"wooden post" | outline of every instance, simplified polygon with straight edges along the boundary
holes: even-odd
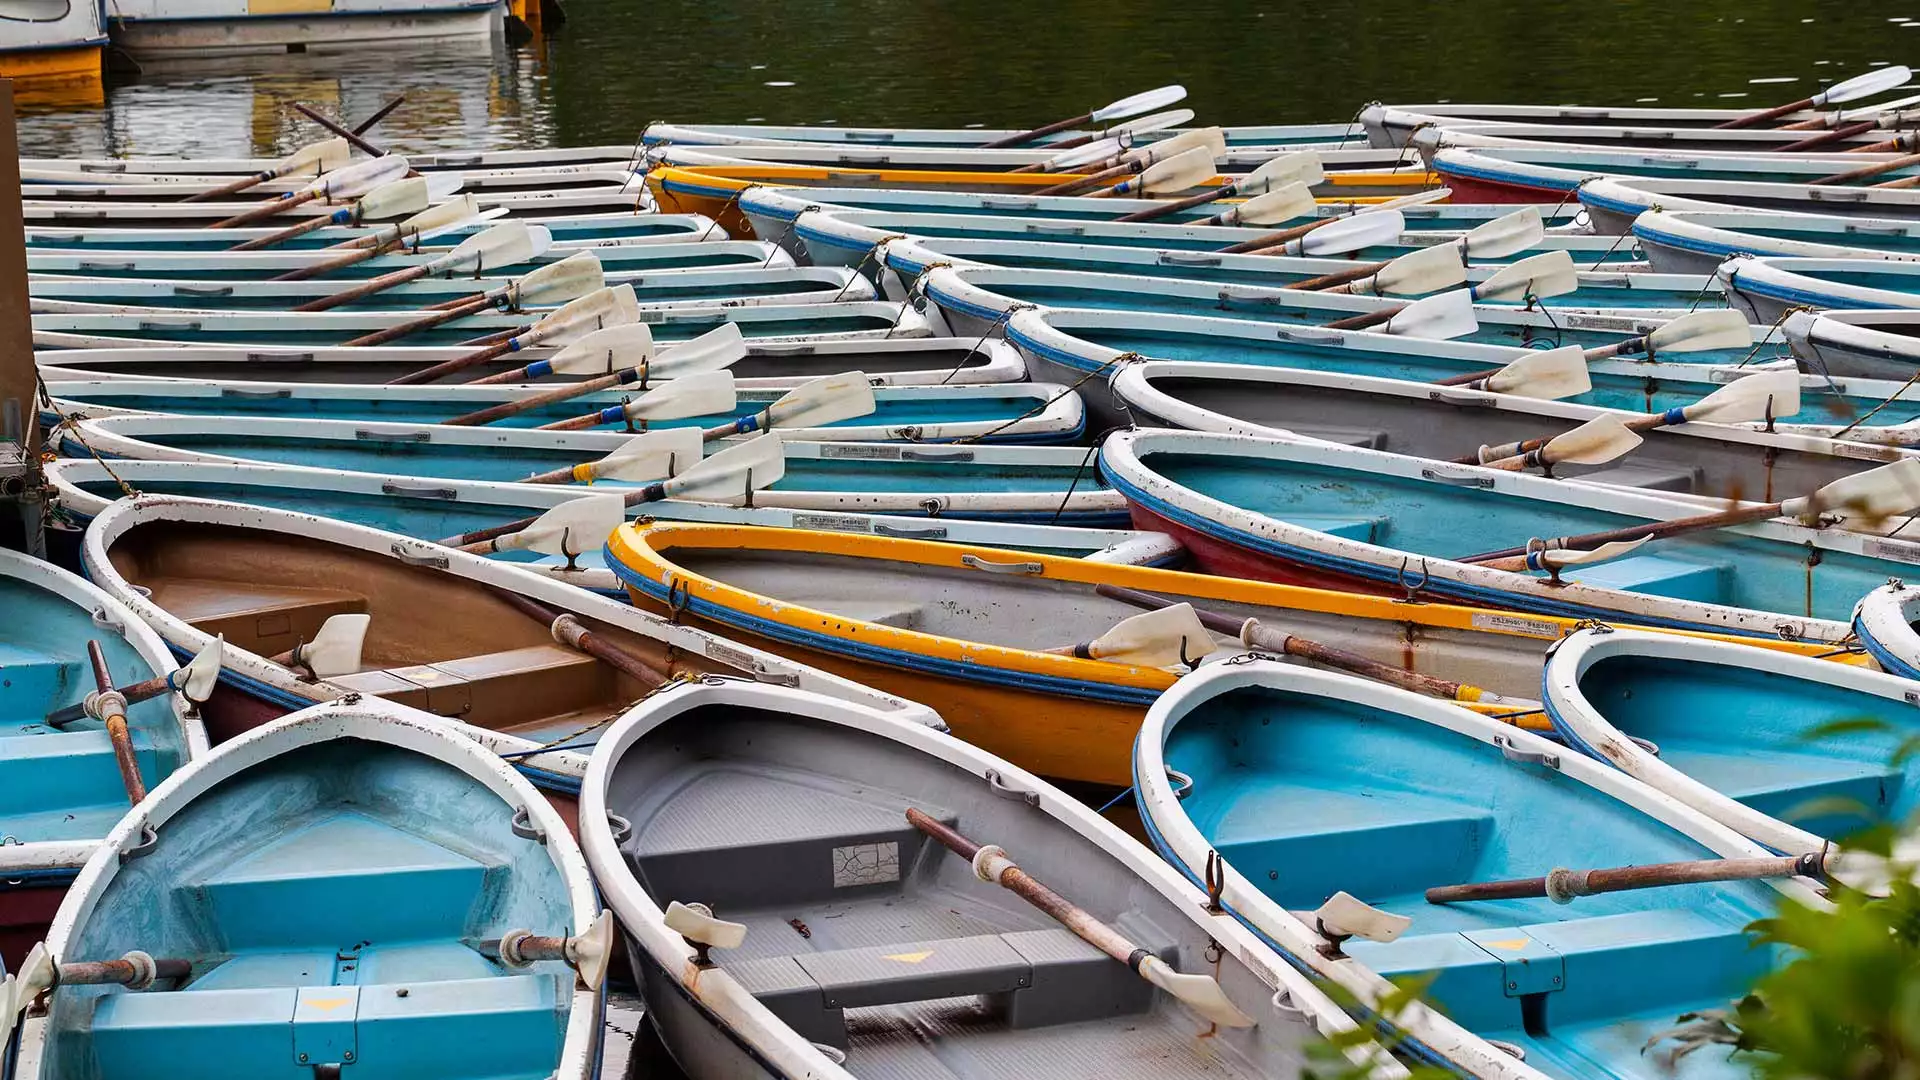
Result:
[[[24,230],[12,80],[0,79],[0,502],[12,502],[18,507],[23,528],[23,548],[36,555],[44,552],[40,523],[41,484],[37,459],[40,436],[37,421],[36,376],[29,309]]]

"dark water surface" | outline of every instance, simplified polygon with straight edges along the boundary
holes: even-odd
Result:
[[[1805,97],[1821,85],[1883,63],[1920,62],[1920,5],[1887,3],[1836,5],[1758,0],[1484,0],[1290,4],[1234,0],[1181,4],[1135,0],[1044,0],[1040,2],[829,0],[725,5],[674,0],[565,0],[570,22],[532,44],[376,51],[349,57],[304,55],[158,68],[110,82],[105,104],[27,103],[21,126],[22,153],[47,156],[272,154],[318,135],[286,105],[295,99],[358,118],[401,90],[408,102],[377,129],[397,149],[631,143],[649,120],[1014,127],[1079,113],[1135,90],[1169,82],[1185,83],[1202,123],[1344,121],[1369,100],[1758,106]]]

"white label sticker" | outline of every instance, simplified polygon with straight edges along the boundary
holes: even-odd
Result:
[[[1838,456],[1862,460],[1877,461],[1892,461],[1902,456],[1895,447],[1880,446],[1843,440],[1835,440],[1831,450]]]
[[[901,447],[878,444],[845,443],[825,444],[820,447],[820,457],[830,459],[858,459],[899,460]]]
[[[1476,613],[1471,616],[1471,624],[1475,629],[1490,630],[1550,638],[1559,638],[1561,630],[1560,625],[1550,621],[1514,615],[1485,613]]]
[[[793,528],[830,531],[868,532],[871,522],[866,518],[854,515],[842,515],[811,513],[795,513],[791,519]]]
[[[747,652],[717,642],[709,641],[705,649],[705,656],[741,670],[752,671],[754,667],[753,658]]]
[[[1870,556],[1911,563],[1920,562],[1920,545],[1899,541],[1871,538],[1863,541],[1862,546],[1864,553]]]
[[[833,862],[833,887],[842,888],[888,883],[900,880],[898,843],[893,841],[869,844],[851,845],[833,848],[831,853]]]
[[[1277,991],[1279,987],[1279,980],[1277,975],[1260,960],[1255,955],[1251,949],[1243,946],[1239,952],[1239,958],[1246,967],[1263,983],[1270,989]]]

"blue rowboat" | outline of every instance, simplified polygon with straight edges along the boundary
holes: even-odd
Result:
[[[1251,1080],[1299,1073],[1316,1032],[1358,1032],[1327,996],[1247,930],[1206,911],[1206,894],[1074,798],[1013,764],[951,737],[797,690],[730,683],[694,686],[641,703],[608,731],[582,792],[582,842],[622,929],[651,1023],[686,1075],[742,1080],[927,1074],[971,1080],[1020,1075],[1133,1076],[1146,1072]],[[1054,917],[1000,887],[908,820],[914,810],[996,852],[1153,959],[1134,959],[1139,975]],[[1217,1024],[1142,979],[1161,967],[1198,976],[1242,1015]],[[684,923],[689,903],[703,903],[744,937],[729,941]],[[686,931],[714,947],[692,963]],[[1380,1054],[1386,1076],[1400,1071]]]
[[[296,349],[335,345],[405,322],[418,313],[334,311],[314,313],[279,313],[183,312],[165,309],[128,309],[112,314],[47,313],[33,316],[35,346],[44,349],[123,347],[142,345],[238,345]],[[684,341],[728,322],[738,324],[746,337],[783,340],[924,337],[930,333],[926,319],[909,306],[879,301],[815,304],[680,308],[644,312],[656,342]],[[407,339],[419,345],[455,345],[482,336],[528,327],[528,317],[488,313],[417,332]],[[542,356],[536,349],[527,355],[530,360]]]
[[[192,461],[67,458],[45,466],[63,522],[80,528],[131,489],[143,494],[215,499],[313,514],[432,541],[534,516],[586,493],[574,486],[444,480],[291,466]],[[1118,503],[1117,497],[1093,487],[1070,495],[1063,480],[1060,490],[1022,496],[1004,492],[900,491],[892,495],[876,490],[850,495],[849,502],[892,508],[888,515],[847,509],[806,510],[764,505],[749,508],[670,500],[636,506],[631,513],[655,519],[797,528],[953,542],[1040,552],[1135,565],[1161,565],[1177,561],[1184,553],[1167,537],[1125,529],[1085,528],[1045,523],[1056,509],[1068,520],[1090,517],[1092,510],[1062,509],[1063,504]],[[602,550],[580,552],[577,571],[566,571],[567,558],[523,550],[498,553],[494,558],[535,568],[576,585],[625,600],[626,590],[607,569]],[[952,507],[990,501],[1006,505],[1025,503],[1031,513],[1000,515],[1010,520],[970,520]],[[789,445],[789,471],[804,467],[807,452],[828,444]],[[912,467],[911,461],[868,462],[869,473]],[[950,469],[963,473],[978,462],[952,462]],[[990,458],[1010,452],[982,449],[978,456]],[[874,488],[897,487],[877,475]],[[779,501],[780,492],[758,501]]]
[[[57,409],[62,413],[124,411],[185,415],[330,420],[427,425],[547,392],[537,385],[405,385],[242,382],[178,379],[99,379],[47,383]],[[943,442],[965,439],[977,441],[1054,443],[1075,440],[1085,427],[1080,398],[1065,388],[1041,383],[888,387],[872,390],[877,406],[870,414],[820,427],[785,429],[781,434],[800,440]],[[631,428],[624,419],[623,404],[634,396],[614,389],[535,407],[498,421],[489,427],[530,428],[598,412],[597,427]],[[737,390],[735,407],[727,413],[652,422],[651,427],[715,427],[757,415],[783,395],[778,389]]]
[[[1920,309],[1920,262],[1866,258],[1782,257],[1778,258],[1729,259],[1715,272],[1731,303],[1757,321],[1778,322],[1792,312],[1808,309]]]
[[[596,460],[624,446],[631,436],[610,432],[551,432],[467,427],[368,425],[349,422],[209,416],[124,415],[82,421],[63,435],[61,447],[68,456],[180,460],[287,466],[409,477],[428,489],[447,481],[516,482],[535,474]],[[1094,527],[1125,527],[1126,503],[1097,477],[1092,448],[1076,447],[817,442],[784,439],[785,475],[754,494],[754,506],[822,514],[879,514]],[[601,479],[593,489],[628,492],[638,485]],[[580,494],[581,485],[529,485]]]
[[[1406,146],[1413,135],[1431,126],[1480,128],[1493,126],[1548,125],[1576,132],[1587,127],[1617,127],[1626,125],[1672,129],[1705,129],[1750,115],[1751,108],[1680,108],[1639,105],[1624,106],[1450,103],[1397,104],[1371,103],[1355,118],[1375,146]],[[1825,123],[1832,115],[1816,110],[1800,110],[1778,119],[1781,124],[1817,120]],[[1859,107],[1869,117],[1881,110],[1913,103],[1911,99],[1898,99],[1881,104]]]
[[[1748,1070],[1730,1047],[1708,1046],[1675,1061],[1667,1044],[1648,1045],[1689,1010],[1724,1007],[1784,959],[1784,946],[1754,945],[1746,927],[1788,899],[1817,908],[1825,901],[1800,878],[1685,885],[1596,894],[1561,904],[1542,898],[1432,904],[1423,895],[1428,888],[1584,869],[1769,855],[1765,848],[1631,777],[1553,742],[1443,702],[1346,676],[1257,659],[1242,665],[1213,665],[1183,679],[1151,708],[1135,746],[1134,773],[1142,817],[1157,848],[1192,881],[1205,881],[1214,853],[1225,867],[1221,903],[1302,969],[1354,995],[1364,1015],[1406,1035],[1403,1051],[1468,1076],[1572,1079],[1737,1078]],[[1423,994],[1437,1006],[1379,1015],[1396,977],[1432,977]],[[1347,940],[1322,935],[1327,926],[1364,932]],[[1386,914],[1367,918],[1354,900]]]
[[[27,198],[22,203],[30,250],[72,249],[111,251],[219,250],[273,233],[280,225],[216,230],[208,227],[255,204],[251,203],[159,201],[159,197],[124,188],[100,190],[101,198],[80,190],[68,198]],[[556,242],[572,247],[605,243],[646,244],[728,240],[730,234],[711,219],[698,213],[664,214],[636,212],[637,186],[623,191],[615,183],[600,186],[542,191],[470,192],[485,220],[429,238],[427,247],[456,242],[503,216],[524,220],[530,225],[553,226]],[[324,227],[285,244],[283,250],[313,254],[319,249],[378,232],[378,223],[371,227]],[[305,220],[338,209],[314,203],[312,213],[290,212],[281,222]]]
[[[1018,129],[952,128],[901,128],[819,125],[793,126],[758,124],[683,124],[654,121],[643,130],[642,141],[648,148],[665,144],[693,146],[722,146],[793,143],[870,147],[975,148],[1022,133]],[[1367,136],[1358,125],[1338,123],[1230,126],[1221,129],[1227,146],[1238,148],[1293,148],[1298,146],[1365,145]],[[1093,133],[1089,131],[1068,130],[1041,136],[1022,145],[1040,147]],[[1141,138],[1138,146],[1191,129],[1177,128],[1153,133],[1151,138]]]
[[[100,720],[83,717],[56,727],[45,722],[49,714],[79,703],[96,687],[86,645],[98,642],[116,686],[125,686],[158,676],[178,676],[174,658],[161,638],[114,598],[83,579],[38,560],[0,548],[0,610],[7,612],[0,638],[0,826],[0,930],[0,956],[17,962],[40,936],[72,877],[130,805],[108,734]],[[152,787],[208,749],[200,718],[178,693],[167,693],[130,704],[125,713],[143,784]]]
[[[632,146],[623,144],[518,149],[427,151],[407,155],[410,165],[423,171],[508,168],[624,165],[633,159]],[[170,157],[90,158],[82,157],[48,158],[22,157],[23,175],[30,177],[44,170],[67,170],[98,177],[162,180],[181,173],[212,174],[251,174],[275,168],[278,158],[190,158]]]
[[[1655,270],[1672,273],[1713,273],[1725,260],[1738,256],[1884,260],[1920,259],[1920,221],[1910,220],[1716,209],[1712,210],[1658,210],[1639,215],[1631,232]]]
[[[1095,429],[1126,421],[1094,380],[1109,378],[1117,365],[1135,358],[1223,363],[1292,368],[1425,382],[1498,368],[1524,355],[1518,348],[1311,327],[1276,326],[1258,321],[1149,313],[1067,309],[1019,310],[1006,322],[1006,339],[1021,351],[1034,378],[1070,385],[1086,378],[1082,389]],[[1920,417],[1920,389],[1895,382],[1865,379],[1836,380],[1810,375],[1801,378],[1802,411],[1775,424],[1775,430],[1852,441],[1903,444],[1920,437],[1909,424]],[[1731,359],[1730,353],[1681,353],[1656,362],[1609,360],[1589,363],[1592,390],[1564,400],[1596,407],[1648,412],[1690,404],[1754,368],[1683,362],[1701,357]],[[1755,361],[1791,360],[1783,346],[1762,344],[1754,354]],[[1536,338],[1535,348],[1554,345],[1558,338]]]
[[[21,1028],[22,1080],[147,1076],[162,1059],[187,1063],[192,1075],[217,1079],[335,1072],[379,1078],[430,1075],[461,1080],[584,1080],[598,1071],[600,987],[612,932],[566,820],[494,754],[412,710],[366,702],[319,706],[236,740],[181,770],[117,824],[83,870],[46,939],[46,955],[61,981],[47,996],[47,1011]],[[134,986],[81,983],[72,966],[130,955],[156,969]],[[530,956],[509,944],[528,934],[564,939],[573,961]],[[18,977],[43,981],[53,973],[31,964]]]
[[[1145,430],[1111,435],[1101,449],[1101,471],[1132,505],[1136,527],[1173,534],[1206,571],[1258,579],[1438,599],[1507,609],[1748,636],[1839,642],[1849,635],[1847,620],[1857,598],[1920,561],[1920,543],[1774,520],[1660,538],[1624,557],[1566,570],[1555,579],[1462,562],[1472,554],[1521,546],[1533,538],[1573,535],[1701,514],[1701,504],[1628,489],[1564,481],[1303,440],[1268,440],[1225,434]]]
[[[1497,145],[1482,132],[1422,134],[1416,137],[1432,168],[1460,202],[1550,203],[1575,199],[1578,188],[1591,176],[1705,179],[1744,182],[1804,184],[1873,163],[1876,156],[1745,153],[1708,154],[1538,145]],[[1868,184],[1920,175],[1920,168],[1908,166],[1863,182]]]
[[[1704,179],[1630,177],[1595,177],[1580,186],[1577,194],[1594,230],[1611,236],[1628,233],[1635,218],[1649,210],[1743,210],[1874,218],[1912,218],[1920,214],[1920,192],[1909,190]]]
[[[1545,670],[1543,699],[1550,721],[1570,746],[1606,762],[1772,850],[1789,854],[1814,852],[1869,827],[1907,821],[1920,799],[1899,750],[1914,731],[1915,684],[1906,678],[1801,656],[1779,657],[1746,646],[1674,636],[1597,627],[1570,635],[1555,648]]]
[[[836,186],[862,182],[846,176],[849,172],[878,171],[884,175],[865,181],[876,186],[900,186],[913,180],[898,173],[974,174],[976,181],[968,190],[991,191],[996,180],[1004,176],[1016,183],[1015,191],[1054,183],[1050,178],[1012,171],[1044,162],[1058,152],[1035,146],[997,148],[940,146],[929,147],[839,146],[792,142],[717,146],[659,146],[648,152],[648,178],[664,168],[682,178],[697,179],[705,170],[723,177],[794,184],[813,179]],[[1423,186],[1424,170],[1412,150],[1354,146],[1316,149],[1325,166],[1326,178],[1316,192],[1329,194],[1398,195]],[[1277,154],[1275,147],[1230,147],[1216,158],[1221,183],[1258,168]],[[1395,181],[1388,191],[1376,186],[1380,178]],[[782,174],[802,173],[799,179]]]

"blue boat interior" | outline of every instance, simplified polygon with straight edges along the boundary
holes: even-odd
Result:
[[[575,974],[559,961],[514,970],[487,956],[484,944],[515,928],[559,936],[575,932],[567,884],[542,844],[512,832],[515,808],[468,774],[418,752],[360,739],[340,739],[296,748],[217,783],[160,826],[152,852],[121,865],[69,942],[62,962],[116,959],[131,949],[192,963],[191,975],[136,992],[117,986],[64,986],[53,992],[47,1057],[41,1075],[51,1080],[117,1080],[181,1071],[210,1080],[310,1079],[330,1065],[359,1080],[429,1076],[477,1080],[543,1080],[554,1073],[571,1010]]]
[[[1765,814],[1836,841],[1864,828],[1907,819],[1920,803],[1920,790],[1908,782],[1911,765],[1894,760],[1900,744],[1915,731],[1915,708],[1906,701],[1777,672],[1695,657],[1680,659],[1622,652],[1598,657],[1581,673],[1579,691],[1602,717],[1621,732],[1655,743],[1661,761],[1712,789]]]
[[[1595,895],[1562,906],[1544,898],[1430,905],[1424,891],[1435,886],[1539,876],[1556,867],[1584,869],[1714,857],[1710,849],[1553,769],[1505,760],[1499,748],[1409,716],[1329,697],[1248,686],[1212,697],[1171,724],[1163,746],[1168,766],[1194,779],[1178,809],[1241,876],[1287,910],[1312,911],[1339,890],[1414,922],[1390,944],[1350,939],[1346,953],[1388,979],[1430,979],[1424,994],[1454,1020],[1477,1034],[1521,1048],[1528,1064],[1562,1080],[1745,1080],[1750,1068],[1720,1047],[1707,1047],[1670,1065],[1663,1054],[1641,1049],[1688,1010],[1727,1006],[1774,964],[1777,950],[1752,946],[1744,926],[1773,910],[1772,889],[1757,883],[1694,885]]]
[[[44,298],[105,303],[126,303],[149,307],[204,310],[277,312],[339,290],[339,283],[323,282],[292,293],[285,290],[272,292],[226,291],[210,295],[205,288],[180,285],[168,291],[118,292],[87,287],[65,288],[55,283],[41,288]],[[637,299],[642,304],[675,303],[737,306],[741,300],[755,298],[768,303],[782,302],[779,298],[830,290],[834,287],[818,278],[781,278],[773,276],[746,280],[678,284],[671,273],[650,273],[643,279],[633,278]],[[407,291],[404,287],[377,293],[351,306],[353,311],[407,312],[470,294],[444,289]],[[542,311],[530,311],[528,317],[538,317]],[[617,276],[607,284],[618,284]]]
[[[543,215],[539,223],[550,229],[556,243],[598,241],[609,236],[634,241],[663,236],[693,236],[696,228],[685,220],[662,219],[653,215],[602,214],[555,218]],[[28,233],[28,249],[67,250],[99,244],[116,251],[141,250],[164,251],[226,251],[234,241],[215,235],[192,236],[177,222],[144,242],[118,235],[108,245],[92,239],[86,232],[63,234],[51,229]],[[317,250],[367,235],[373,230],[327,227],[273,245],[276,251]],[[486,226],[469,226],[443,234],[434,240],[437,246],[452,247]],[[381,263],[389,270],[399,261],[395,258],[381,258],[346,268],[330,276],[351,277],[357,269]]]
[[[223,322],[217,317],[189,320],[184,315],[152,320],[112,317],[105,319],[81,318],[82,332],[136,342],[190,339],[197,345],[332,346],[392,324],[392,318],[322,323],[289,317],[280,320],[284,325],[263,324],[239,325]],[[749,316],[741,320],[742,330],[751,336],[813,335],[887,331],[897,321],[874,310],[849,311],[829,305],[799,305],[820,310],[759,320]],[[470,343],[477,337],[528,324],[502,318],[486,317],[445,324],[415,332],[406,339],[416,346],[449,346]],[[652,325],[656,342],[687,340],[731,320],[723,317],[664,321]],[[75,325],[61,321],[66,317],[49,315],[46,330]],[[754,313],[754,308],[729,309]]]
[[[86,647],[89,640],[99,642],[116,686],[123,686],[158,674],[124,638],[117,625],[96,623],[93,611],[49,590],[0,572],[0,684],[0,833],[11,842],[77,841],[102,838],[127,811],[130,803],[103,723],[87,717],[55,727],[46,721],[51,712],[82,702],[96,687]],[[130,705],[127,714],[130,734],[143,781],[151,789],[184,763],[187,749],[168,694]]]

